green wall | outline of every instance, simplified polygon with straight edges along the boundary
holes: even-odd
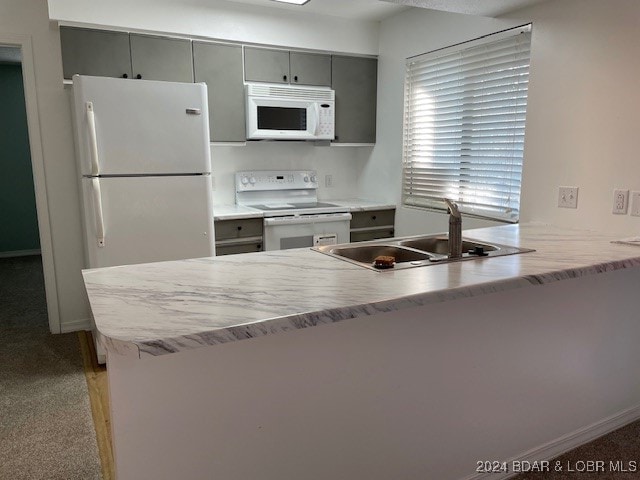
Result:
[[[0,252],[40,249],[34,188],[31,164],[21,65],[0,64]]]

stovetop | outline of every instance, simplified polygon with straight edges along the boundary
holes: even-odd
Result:
[[[340,213],[346,213],[350,211],[350,207],[340,206],[334,204],[322,202],[315,203],[304,203],[300,204],[292,203],[277,203],[261,204],[255,205],[253,204],[245,206],[261,211],[265,217],[286,216],[293,216]]]
[[[332,210],[344,208],[334,204],[321,202],[317,202],[315,203],[285,203],[269,204],[247,205],[248,207],[264,211],[283,210],[299,210],[306,209],[327,208],[331,208]]]
[[[349,207],[340,206],[330,203],[318,201],[317,194],[318,187],[317,174],[314,170],[296,170],[292,171],[250,171],[236,172],[236,204],[256,209],[271,217],[278,216],[346,213],[350,211]]]

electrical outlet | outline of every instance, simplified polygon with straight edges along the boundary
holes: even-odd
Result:
[[[631,212],[630,212],[632,216],[640,216],[640,191],[632,191],[631,194]]]
[[[628,206],[629,190],[624,190],[616,189],[614,192],[613,201],[613,205],[612,214],[626,214],[627,212]]]
[[[328,174],[326,175],[325,176],[325,187],[329,188],[333,187],[333,182],[332,175]]]
[[[577,208],[578,192],[578,187],[559,187],[558,203],[558,207],[565,208]]]

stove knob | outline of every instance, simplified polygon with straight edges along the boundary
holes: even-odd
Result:
[[[247,185],[249,181],[247,177],[245,176],[244,175],[241,179],[241,183],[244,185]]]
[[[249,182],[253,185],[255,185],[256,181],[256,178],[252,176],[251,178],[250,176]]]
[[[310,178],[310,179],[312,183],[316,183],[317,181],[317,177],[314,175],[313,174]]]
[[[308,183],[309,181],[309,176],[304,176],[304,179],[303,179],[305,183]]]

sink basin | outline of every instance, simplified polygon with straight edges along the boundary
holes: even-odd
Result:
[[[448,255],[448,240],[447,236],[430,236],[398,241],[397,245],[405,246],[441,255]],[[463,239],[462,244],[462,250],[463,254],[478,248],[482,248],[485,253],[496,251],[499,247],[492,245],[473,241],[467,239]]]
[[[423,266],[478,259],[482,259],[531,252],[535,250],[496,244],[490,244],[463,237],[462,246],[463,258],[448,259],[448,238],[446,234],[437,234],[384,240],[312,247],[312,250],[367,268],[378,271],[388,271]],[[379,256],[391,256],[395,258],[395,267],[384,270],[379,270],[373,266],[374,259]]]
[[[343,257],[358,262],[372,265],[376,257],[381,256],[394,256],[396,264],[407,262],[412,262],[428,260],[434,256],[426,252],[414,250],[400,246],[382,244],[366,245],[348,244],[343,246],[331,246],[332,248],[326,249],[325,253],[329,253],[333,255]]]

